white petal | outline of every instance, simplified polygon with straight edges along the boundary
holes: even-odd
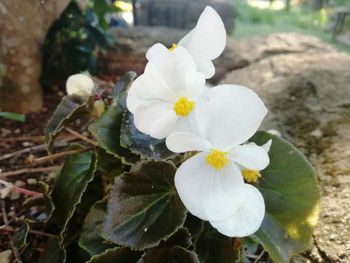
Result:
[[[260,227],[264,217],[265,213],[265,206],[263,197],[259,191],[254,187],[246,183],[239,191],[244,197],[244,201],[239,209],[227,219],[220,221],[210,221],[213,227],[217,229],[221,233],[227,236],[234,237],[243,237],[251,235],[255,233]]]
[[[174,128],[178,117],[175,114],[172,108],[172,104],[161,102],[152,103],[147,105],[142,105],[137,108],[134,114],[134,122],[137,129],[143,133],[147,134],[153,137],[158,139],[162,139],[169,135]]]
[[[178,168],[175,177],[175,185],[181,199],[189,212],[203,220],[220,220],[226,218],[239,208],[243,202],[242,195],[237,195],[236,189],[243,184],[243,178],[237,166],[232,162],[228,164],[222,169],[216,170],[206,163],[206,157],[207,153],[202,152],[187,160]]]
[[[208,151],[212,148],[209,142],[205,140],[201,137],[187,132],[174,132],[176,133],[172,133],[167,137],[166,142],[166,144],[169,150],[170,150],[177,153],[181,153],[189,151]]]
[[[148,90],[147,86],[144,82],[144,75],[141,75],[133,82],[128,91],[127,97],[126,101],[128,110],[133,113],[134,113],[137,107],[145,103],[147,103],[154,97],[152,92]]]
[[[226,32],[225,27],[220,17],[216,11],[211,7],[207,6],[202,13],[199,19],[195,28],[187,34],[184,38],[180,40],[179,45],[185,47],[195,59],[195,60],[199,62],[203,59],[208,60],[212,60],[218,57],[222,52],[226,44]]]
[[[261,146],[266,152],[269,152],[272,144],[272,139],[270,139],[270,140],[265,143],[265,144]]]
[[[198,70],[198,71],[203,73],[206,79],[208,79],[215,75],[215,67],[211,60],[203,59],[195,59],[195,62],[197,66]]]
[[[207,6],[204,10],[200,16],[196,26],[189,34],[179,41],[179,45],[183,46],[190,51],[191,55],[200,58],[200,57],[207,58],[212,60],[218,57],[222,52],[226,44],[226,32],[225,27],[220,17],[216,11],[211,7]]]
[[[213,145],[216,149],[225,149],[239,145],[248,140],[256,132],[267,112],[267,110],[263,102],[253,91],[245,87],[236,85],[220,85],[206,91],[196,102],[195,115],[200,134]]]
[[[164,45],[160,43],[156,43],[147,51],[146,56],[147,60],[151,60],[153,58],[157,56],[163,56],[167,51],[168,53],[168,48],[164,46]]]
[[[67,79],[66,86],[66,90],[68,95],[74,95],[82,97],[88,97],[92,92],[94,88],[94,83],[90,77],[84,74],[74,74],[76,75],[72,75]]]
[[[230,159],[244,167],[251,170],[257,170],[259,171],[264,169],[268,166],[269,162],[269,157],[266,150],[263,148],[253,143],[249,143],[249,144],[237,146],[235,147],[231,150],[229,155]]]
[[[164,55],[153,57],[146,66],[145,73],[145,81],[150,90],[155,94],[159,95],[163,100],[175,100],[182,96],[190,97],[198,95],[206,89],[205,84],[205,78],[203,74],[198,72],[194,60],[185,48],[181,47],[177,47],[174,51],[167,51]],[[171,99],[168,97],[169,93],[173,94]]]

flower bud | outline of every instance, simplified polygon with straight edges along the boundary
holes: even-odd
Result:
[[[82,74],[74,74],[76,75],[71,75],[68,79],[66,83],[66,90],[68,95],[71,96],[78,96],[84,98],[86,98],[91,95],[94,88],[94,83],[91,78],[86,75]]]

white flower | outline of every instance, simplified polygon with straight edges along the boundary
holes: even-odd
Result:
[[[94,83],[91,78],[86,75],[82,74],[74,74],[76,75],[72,75],[67,79],[66,86],[66,90],[68,95],[71,96],[78,96],[84,98],[86,98],[91,95],[94,88]]]
[[[211,7],[207,6],[202,13],[194,29],[190,31],[187,35],[180,40],[178,44],[174,44],[170,49],[174,49],[179,46],[186,48],[195,61],[198,71],[202,72],[207,79],[213,77],[215,70],[212,60],[217,59],[223,51],[226,44],[226,32],[225,27],[218,13]],[[164,45],[157,43],[150,48],[146,55],[147,59],[151,60],[155,57],[164,55],[168,50]]]
[[[167,147],[172,151],[176,152],[199,151],[199,153],[184,162],[178,169],[175,176],[175,184],[180,197],[184,204],[191,213],[204,220],[208,220],[221,233],[230,236],[247,236],[257,231],[261,224],[265,211],[265,207],[263,197],[255,187],[245,184],[240,169],[243,167],[250,170],[259,171],[267,167],[269,163],[269,158],[266,150],[252,143],[240,145],[255,134],[267,112],[265,105],[257,95],[249,89],[241,86],[231,85],[221,85],[208,90],[196,101],[196,108],[192,116],[192,122],[195,123],[190,130],[178,131],[169,135],[166,140]]]
[[[179,47],[171,52],[167,52],[162,56],[158,56],[149,61],[146,66],[144,73],[135,80],[128,91],[127,104],[128,110],[134,114],[134,123],[138,130],[155,138],[160,139],[164,138],[170,134],[177,126],[184,122],[196,106],[196,99],[203,91],[207,90],[205,83],[205,78],[203,74],[198,72],[192,57],[184,47]]]

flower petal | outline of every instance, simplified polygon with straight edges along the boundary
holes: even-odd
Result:
[[[181,153],[189,151],[209,151],[211,147],[210,143],[201,137],[187,132],[174,132],[176,133],[171,133],[166,139],[166,144],[169,150],[170,150],[176,153]]]
[[[263,197],[258,189],[248,184],[244,184],[239,191],[242,196],[244,196],[244,201],[241,207],[228,218],[224,220],[218,221],[210,221],[213,227],[217,229],[221,233],[227,236],[234,237],[243,237],[251,235],[255,233],[260,227],[264,217],[265,213],[265,206]]]
[[[156,102],[148,104],[139,106],[136,110],[134,114],[134,122],[137,129],[143,133],[147,134],[153,137],[158,139],[162,139],[169,135],[174,128],[176,124],[178,118],[175,114],[172,108],[172,104],[161,102]]]
[[[243,178],[237,166],[232,162],[228,164],[222,169],[216,170],[206,163],[206,157],[207,153],[202,152],[185,161],[178,169],[175,176],[175,185],[181,199],[189,212],[203,220],[220,220],[228,217],[242,205],[242,195],[237,195],[236,189],[240,187],[243,183]]]
[[[175,100],[183,96],[190,97],[198,95],[206,89],[205,82],[205,78],[203,74],[198,72],[194,60],[185,48],[181,47],[177,47],[172,51],[168,51],[161,56],[153,56],[152,58],[146,66],[145,73],[145,81],[150,90],[152,90],[154,94],[159,94],[160,97],[165,100]],[[170,99],[168,95],[169,91],[172,95]],[[164,94],[165,90],[167,94]]]
[[[153,93],[149,91],[146,84],[144,82],[144,75],[140,75],[132,84],[129,89],[126,101],[127,107],[130,112],[134,113],[137,107],[154,99]]]
[[[267,110],[261,99],[251,90],[245,87],[236,85],[220,85],[206,91],[197,101],[195,111],[195,116],[199,131],[203,137],[211,143],[216,149],[227,149],[241,144],[249,139],[256,132],[267,112]]]
[[[269,157],[267,151],[263,148],[253,143],[248,143],[250,144],[240,145],[235,147],[230,151],[229,158],[233,161],[246,168],[252,170],[257,170],[259,171],[264,169],[268,166],[269,162]]]
[[[202,13],[199,18],[197,24],[193,30],[187,34],[184,38],[179,41],[179,44],[187,49],[193,57],[198,58],[205,58],[211,60],[215,59],[222,53],[225,47],[226,43],[226,32],[225,27],[220,17],[216,11],[211,7],[207,6]]]
[[[168,53],[168,48],[164,46],[164,45],[160,43],[156,43],[147,51],[146,56],[147,60],[151,60],[153,58],[157,56],[163,56],[167,51]]]

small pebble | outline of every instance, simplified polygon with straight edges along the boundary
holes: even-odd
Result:
[[[37,179],[33,178],[29,178],[26,180],[29,185],[33,185],[37,184]]]

